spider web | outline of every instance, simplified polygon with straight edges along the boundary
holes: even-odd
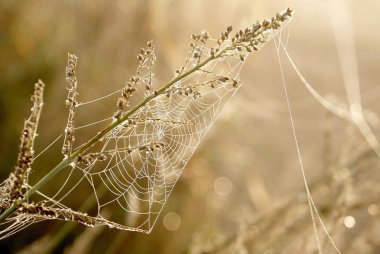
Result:
[[[240,74],[245,58],[250,52],[235,48],[227,51],[220,57],[214,59],[173,84],[164,91],[152,97],[155,92],[149,86],[145,94],[145,98],[152,98],[106,135],[83,156],[93,156],[91,160],[73,162],[54,179],[54,186],[44,187],[38,192],[39,198],[33,196],[33,200],[43,202],[44,206],[61,211],[75,217],[40,216],[36,214],[21,213],[8,219],[3,224],[8,225],[1,233],[1,239],[9,236],[33,223],[49,219],[58,219],[75,220],[84,216],[92,217],[90,224],[84,220],[80,222],[90,226],[106,225],[120,229],[150,233],[169,196],[192,155],[222,110],[240,87]],[[202,44],[197,44],[184,65],[177,73],[177,77],[191,70],[207,57],[213,54],[211,49]],[[144,68],[138,72],[143,84],[152,85],[153,75],[153,64]],[[104,96],[87,102],[77,104],[77,109],[111,98],[115,98],[124,88]],[[77,132],[114,120],[111,116],[74,128]],[[264,37],[266,42],[272,39],[275,33],[269,31]],[[230,41],[226,41],[221,47],[229,46]],[[264,42],[256,48],[262,48]],[[199,57],[192,57],[195,52]]]
[[[106,137],[102,151],[112,154],[105,167],[95,171],[93,167],[81,168],[92,186],[104,185],[110,194],[106,200],[97,196],[99,216],[102,216],[102,210],[108,207],[119,208],[130,217],[126,220],[131,224],[129,226],[149,232],[150,231],[188,161],[216,119],[222,109],[235,93],[236,89],[230,84],[219,83],[217,88],[206,88],[199,92],[204,96],[195,99],[190,96],[173,94],[169,97],[162,95],[151,101],[132,116],[138,122],[133,126],[126,127],[120,126]],[[208,71],[219,69],[225,71],[217,75],[226,76],[231,76],[237,79],[240,71],[241,61],[237,60],[237,63],[230,63],[230,60],[221,60],[214,66],[210,66]],[[165,146],[158,150],[130,151],[132,147],[141,147],[162,142]],[[198,72],[189,77],[189,81],[195,78],[199,84],[201,80]],[[183,86],[184,81],[175,85],[178,87]]]
[[[173,85],[170,96],[164,93],[154,98],[129,117],[125,123],[121,124],[105,136],[100,144],[90,151],[103,154],[107,157],[104,161],[95,160],[88,165],[78,163],[67,169],[54,185],[55,191],[53,196],[40,193],[48,206],[82,212],[86,212],[99,220],[95,225],[106,225],[120,229],[150,233],[161,211],[188,161],[224,107],[236,92],[239,89],[230,82],[220,82],[217,77],[229,77],[237,81],[243,64],[238,55],[232,52],[227,56],[216,60]],[[82,211],[78,208],[81,204],[72,205],[69,201],[75,195],[81,195],[96,201],[96,210]],[[19,230],[37,221],[28,219],[27,214],[22,218],[17,218],[13,230],[23,225]],[[184,70],[190,69],[197,64],[197,59],[189,58]],[[202,96],[198,97],[193,93],[187,95],[178,91],[186,91],[186,87],[191,87]],[[111,120],[108,118],[76,128],[82,129]],[[118,94],[114,92],[108,96],[91,101],[93,103]],[[202,53],[208,53],[209,49],[203,46]],[[215,80],[214,85],[210,87],[210,82]],[[147,79],[149,75],[145,74],[142,78]],[[149,96],[151,92],[146,92],[145,96]],[[38,221],[49,218],[37,218]],[[108,216],[112,210],[111,218]]]

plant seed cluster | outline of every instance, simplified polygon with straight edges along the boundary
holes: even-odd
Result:
[[[21,136],[21,139],[17,161],[15,169],[5,181],[0,188],[0,210],[1,212],[12,204],[20,201],[24,196],[26,188],[26,181],[31,169],[34,156],[34,141],[38,133],[36,133],[39,120],[43,104],[44,83],[40,80],[34,85],[34,93],[31,98],[33,102],[32,112],[29,118],[25,121]]]
[[[62,154],[65,156],[69,156],[73,149],[73,144],[75,140],[74,131],[74,123],[75,111],[78,103],[77,100],[77,86],[76,69],[78,57],[72,54],[68,54],[68,64],[66,68],[66,81],[68,85],[68,95],[66,101],[66,105],[69,109],[69,114],[67,124],[65,130],[65,134],[64,141],[62,149]]]

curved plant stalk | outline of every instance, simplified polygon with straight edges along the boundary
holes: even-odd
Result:
[[[224,50],[220,51],[220,53],[214,56],[210,56],[201,63],[188,71],[180,75],[173,79],[159,90],[157,91],[158,93],[150,95],[128,112],[120,118],[116,120],[112,123],[106,127],[95,136],[91,139],[83,146],[75,150],[71,155],[67,157],[56,166],[27,192],[25,193],[25,197],[18,202],[7,209],[0,217],[0,222],[7,218],[17,210],[18,206],[32,195],[66,167],[72,163],[81,155],[88,151],[92,147],[107,134],[114,129],[127,120],[134,113],[138,110],[156,97],[162,94],[175,83],[183,79],[201,68],[211,61],[217,58],[221,57],[222,54],[226,52],[229,48],[225,48]]]
[[[202,59],[202,52],[193,45],[192,57],[197,58],[197,64],[192,68],[188,70],[183,69],[177,71],[177,76],[164,85],[158,90],[151,93],[139,103],[124,114],[118,113],[114,117],[114,121],[102,130],[82,146],[72,151],[70,148],[72,144],[70,142],[69,147],[64,153],[66,157],[47,174],[32,187],[20,198],[4,209],[0,217],[0,223],[16,212],[19,207],[42,187],[65,168],[70,165],[75,166],[79,159],[83,156],[99,141],[112,131],[129,120],[136,112],[158,96],[170,96],[172,86],[188,77],[198,71],[205,71],[201,69],[211,62],[225,57],[236,56],[242,61],[252,52],[260,49],[273,35],[273,31],[278,31],[284,22],[291,18],[292,14],[292,10],[288,9],[286,11],[278,13],[271,19],[258,22],[251,27],[237,32],[230,40],[229,35],[232,30],[230,25],[217,41],[217,45],[210,50],[209,55]],[[99,218],[94,218],[88,223],[81,218],[85,215],[72,211],[71,212],[72,217],[64,215],[64,219],[72,220],[89,225],[94,225],[99,222]],[[218,77],[220,82],[230,81],[235,88],[239,86],[239,82],[228,77]],[[208,33],[198,37],[193,34],[193,39],[203,41],[202,37],[208,39]],[[57,209],[48,211],[49,212],[64,212]],[[120,108],[124,108],[126,102],[121,102]],[[139,54],[138,58],[140,62],[144,60]],[[123,227],[122,229],[132,230],[131,228]],[[111,226],[116,224],[109,221]],[[149,91],[152,87],[145,88]],[[76,78],[73,82],[76,84]]]

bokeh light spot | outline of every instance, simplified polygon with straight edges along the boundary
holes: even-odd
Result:
[[[177,229],[181,226],[182,220],[181,222],[181,218],[177,213],[171,212],[170,212],[166,214],[163,219],[163,224],[166,229],[170,231],[174,231],[179,230]]]
[[[344,219],[344,225],[348,228],[353,228],[355,226],[356,222],[355,218],[352,216],[346,216]]]
[[[375,204],[370,204],[368,207],[368,212],[369,214],[374,216],[378,214],[378,206]]]
[[[220,177],[216,179],[214,183],[214,189],[217,194],[222,196],[226,196],[230,194],[232,190],[233,186],[233,185],[230,179],[226,177]]]

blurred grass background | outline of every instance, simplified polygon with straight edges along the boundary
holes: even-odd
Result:
[[[236,28],[244,27],[260,19],[270,17],[280,10],[289,7],[295,9],[295,17],[290,27],[289,51],[303,73],[320,93],[336,101],[345,102],[346,98],[327,8],[326,1],[223,0],[219,1],[152,0],[78,1],[53,2],[45,0],[29,1],[16,1],[0,0],[0,178],[5,179],[13,168],[16,158],[20,131],[31,104],[29,100],[35,81],[40,77],[46,84],[45,102],[36,147],[39,152],[63,132],[66,116],[64,102],[66,95],[64,78],[67,52],[76,54],[79,58],[78,76],[80,100],[87,101],[116,90],[133,74],[136,66],[136,54],[146,41],[153,39],[158,57],[156,75],[159,84],[171,78],[176,68],[182,65],[186,56],[191,34],[206,29],[216,38],[229,24]],[[88,229],[80,225],[76,226],[52,252],[59,253],[131,253],[204,253],[235,235],[244,235],[243,247],[238,236],[224,252],[233,253],[246,250],[250,253],[259,253],[248,234],[241,234],[258,214],[268,213],[279,204],[296,195],[302,204],[303,184],[298,164],[281,82],[281,78],[274,47],[272,43],[249,59],[243,69],[241,79],[245,84],[214,126],[188,165],[170,197],[151,235],[105,229]],[[359,152],[369,148],[353,125],[330,114],[309,94],[290,68],[285,67],[286,75],[304,162],[309,180],[336,173],[333,169]],[[353,20],[364,108],[376,135],[378,129],[378,68],[380,60],[379,2],[367,0],[358,2],[346,1]],[[354,213],[347,209],[333,216],[335,209],[325,216],[337,225],[336,239],[346,253],[378,253],[380,246],[379,237],[369,236],[378,229],[378,215],[367,212],[368,204],[377,206],[378,190],[371,183],[380,177],[376,169],[378,159],[369,156],[364,163],[364,170],[371,168],[359,182],[369,188],[363,190],[351,182],[349,194],[358,199],[374,198],[356,214],[356,227],[346,228],[342,219]],[[25,249],[31,254],[33,247],[39,254],[43,244],[56,235],[65,222],[48,222],[35,225],[22,232],[0,242],[1,253],[12,253]],[[291,253],[297,250],[313,250],[311,220],[307,219],[297,229],[291,244],[272,242],[265,246],[262,253]],[[333,189],[335,178],[331,178],[317,193],[317,202],[338,204],[333,191],[344,189],[345,182]],[[47,161],[34,168],[36,176],[42,176],[61,157],[48,157]],[[281,214],[270,219],[276,222],[279,229],[287,227],[287,217]],[[114,104],[90,109],[92,117]],[[364,225],[373,225],[363,231]],[[261,232],[260,226],[252,231]]]

